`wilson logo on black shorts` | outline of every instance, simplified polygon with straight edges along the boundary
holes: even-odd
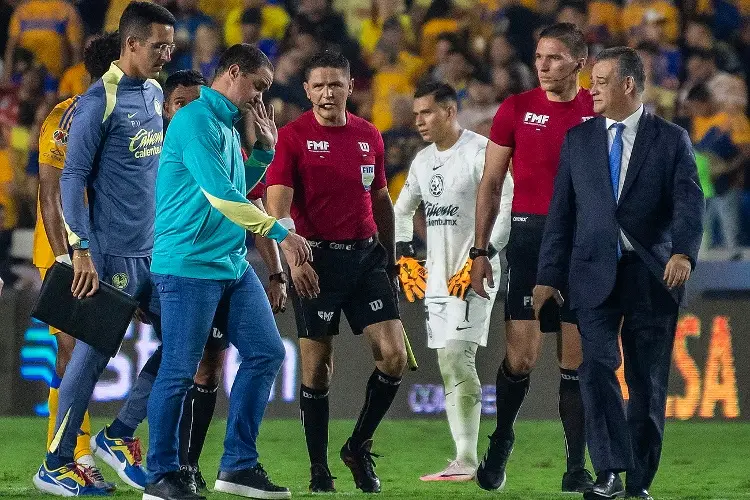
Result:
[[[122,290],[127,287],[129,281],[128,277],[126,273],[116,273],[112,278],[112,285],[118,289]]]
[[[382,309],[383,307],[383,301],[379,299],[369,303],[370,308],[371,306],[372,311],[377,311]]]

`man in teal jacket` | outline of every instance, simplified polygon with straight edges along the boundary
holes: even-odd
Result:
[[[283,227],[292,225],[269,216],[246,199],[246,194],[259,179],[272,158],[277,136],[272,109],[268,113],[260,98],[272,83],[273,67],[264,54],[252,45],[234,45],[222,55],[212,87],[202,87],[200,98],[181,109],[170,122],[157,176],[155,238],[151,271],[161,299],[163,358],[148,405],[150,427],[147,482],[144,499],[198,499],[179,470],[178,451],[178,425],[183,401],[191,384],[214,319],[238,350],[242,360],[231,392],[225,444],[215,490],[257,498],[290,498],[289,490],[273,484],[257,460],[255,441],[271,388],[284,357],[284,349],[262,286],[246,259],[245,230],[277,240],[289,262],[303,263],[311,258],[311,251],[307,240]],[[256,142],[250,158],[243,165],[239,135],[233,126],[244,112],[255,123]]]

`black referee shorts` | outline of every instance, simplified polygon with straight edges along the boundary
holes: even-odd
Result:
[[[227,335],[223,331],[218,328],[214,326],[212,328],[205,346],[205,350],[209,352],[220,352],[226,350],[229,346],[229,340]]]
[[[316,338],[338,334],[342,310],[356,336],[361,334],[367,326],[389,320],[400,319],[395,293],[386,271],[387,259],[386,249],[373,237],[366,240],[331,242],[333,241],[310,241],[313,253],[312,268],[318,273],[320,292],[317,298],[309,299],[298,296],[292,283],[290,287],[290,295],[295,313],[298,334],[299,338]]]
[[[508,273],[508,290],[505,307],[505,320],[535,320],[532,300],[533,289],[536,284],[537,271],[540,248],[546,219],[545,215],[519,213],[513,213],[511,217],[511,229],[507,249]],[[569,309],[567,290],[560,290],[565,300],[561,310],[561,318],[563,322],[577,324],[575,313]]]
[[[223,351],[229,348],[229,339],[227,333],[228,328],[227,321],[228,315],[227,311],[228,305],[227,301],[222,300],[219,303],[209,335],[205,347],[206,351],[215,353]]]

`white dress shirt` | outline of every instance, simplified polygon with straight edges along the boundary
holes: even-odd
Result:
[[[620,171],[618,193],[618,200],[623,188],[633,148],[637,133],[639,121],[644,111],[643,104],[636,111],[621,122],[625,127],[622,134],[623,146]],[[608,152],[610,151],[616,134],[616,128],[611,126],[619,122],[606,117],[605,123],[608,139]],[[624,249],[628,251],[635,250],[621,230],[621,238],[624,245]]]

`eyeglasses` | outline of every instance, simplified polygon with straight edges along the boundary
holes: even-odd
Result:
[[[143,42],[147,45],[154,51],[159,53],[161,55],[170,55],[174,52],[176,48],[176,44],[159,43],[149,42]]]

